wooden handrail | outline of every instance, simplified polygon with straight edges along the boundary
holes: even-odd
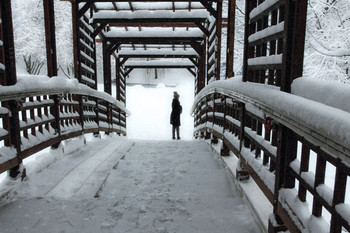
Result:
[[[89,133],[95,133],[104,132],[109,133],[114,132],[120,134],[126,135],[126,128],[125,119],[130,113],[126,108],[124,104],[108,94],[98,91],[79,83],[61,78],[47,79],[45,85],[24,85],[35,77],[30,77],[29,80],[22,79],[15,85],[1,87],[0,101],[4,107],[9,100],[17,103],[18,114],[20,119],[17,125],[1,125],[0,140],[3,141],[10,139],[10,134],[17,131],[20,144],[17,151],[12,148],[17,148],[11,141],[0,147],[0,173],[8,170],[20,165],[23,159],[47,147],[57,145],[62,140],[78,136]],[[0,113],[0,120],[10,117],[13,113],[2,106]],[[56,109],[57,114],[52,115],[52,109]],[[18,130],[12,130],[15,126]]]
[[[326,209],[331,215],[329,232],[338,232],[343,227],[348,230],[347,216],[336,210],[345,205],[346,181],[350,174],[350,149],[349,138],[340,138],[336,133],[344,135],[350,128],[349,118],[341,122],[338,117],[339,125],[331,124],[338,131],[334,133],[327,130],[328,126],[316,127],[315,123],[294,115],[287,108],[293,104],[301,111],[307,109],[312,112],[313,106],[320,104],[289,93],[282,92],[275,87],[262,84],[239,82],[232,80],[225,80],[212,83],[199,92],[195,99],[192,109],[192,113],[195,118],[195,136],[218,138],[223,142],[222,155],[228,155],[227,149],[233,152],[239,159],[241,168],[237,172],[239,180],[247,178],[247,173],[253,178],[272,205],[276,205],[277,212],[286,227],[292,232],[302,232],[310,221],[310,216],[306,219],[300,212],[306,213],[308,209],[302,210],[296,208],[296,203],[303,207],[307,191],[314,201],[310,215],[317,217],[322,216],[322,208]],[[330,187],[326,183],[324,172],[328,166],[333,166],[336,174],[334,187]],[[320,117],[337,118],[337,109],[324,105],[323,108],[329,108],[328,116],[317,116]],[[309,157],[313,153],[316,158],[317,162],[310,162]],[[268,118],[271,122],[270,129],[266,127]],[[314,171],[309,171],[312,166],[316,167]],[[258,84],[260,91],[254,91]],[[283,147],[289,148],[282,153]],[[329,194],[323,190],[331,190]],[[303,103],[297,106],[298,101]],[[294,185],[297,180],[299,185]],[[316,110],[314,114],[319,114]],[[286,138],[282,138],[285,133]]]

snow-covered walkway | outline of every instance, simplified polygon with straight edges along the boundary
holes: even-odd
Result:
[[[114,232],[202,232],[223,232],[252,233],[260,231],[244,199],[239,197],[227,172],[217,157],[211,153],[209,146],[203,141],[152,141],[130,140],[111,137],[103,140],[95,140],[80,150],[65,156],[54,156],[45,166],[28,168],[29,179],[24,182],[7,181],[3,188],[12,188],[7,200],[0,206],[0,232],[51,232],[77,232],[81,233]]]

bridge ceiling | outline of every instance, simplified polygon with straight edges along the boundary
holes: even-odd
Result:
[[[110,53],[117,53],[126,58],[186,58],[193,59],[199,56],[199,48],[205,37],[209,35],[209,22],[214,21],[217,16],[216,7],[218,0],[214,1],[185,1],[181,0],[173,1],[144,1],[140,0],[132,1],[127,1],[121,0],[115,1],[99,0],[87,1],[77,1],[80,14],[77,17],[85,16],[87,21],[94,29],[94,35],[99,43],[104,41],[109,44]]]

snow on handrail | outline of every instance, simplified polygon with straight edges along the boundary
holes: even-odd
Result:
[[[132,114],[126,109],[125,104],[117,100],[112,96],[106,93],[95,90],[83,84],[78,83],[78,79],[69,79],[62,77],[54,77],[50,78],[46,76],[19,76],[18,81],[15,85],[9,86],[0,86],[0,101],[4,101],[23,98],[28,97],[41,95],[72,94],[84,95],[98,98],[108,102],[124,111],[128,115]]]
[[[212,82],[206,87],[199,92],[194,101],[191,111],[193,115],[197,104],[200,103],[205,96],[214,93],[220,93],[244,103],[249,103],[258,108],[266,115],[281,123],[312,142],[320,146],[335,156],[350,164],[350,113],[331,106],[295,95],[280,91],[278,87],[262,84],[246,82],[242,82],[240,78],[236,77],[231,79]]]

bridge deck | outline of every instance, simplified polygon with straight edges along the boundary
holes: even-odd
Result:
[[[11,187],[12,191],[7,200],[0,209],[1,232],[162,232],[261,232],[244,200],[238,196],[230,178],[218,159],[211,153],[208,145],[202,141],[134,141],[109,138],[105,140],[95,140],[79,151],[65,156],[56,155],[52,153],[40,162],[27,166],[29,179],[25,182],[6,182],[5,188]],[[43,164],[50,165],[47,169]]]

